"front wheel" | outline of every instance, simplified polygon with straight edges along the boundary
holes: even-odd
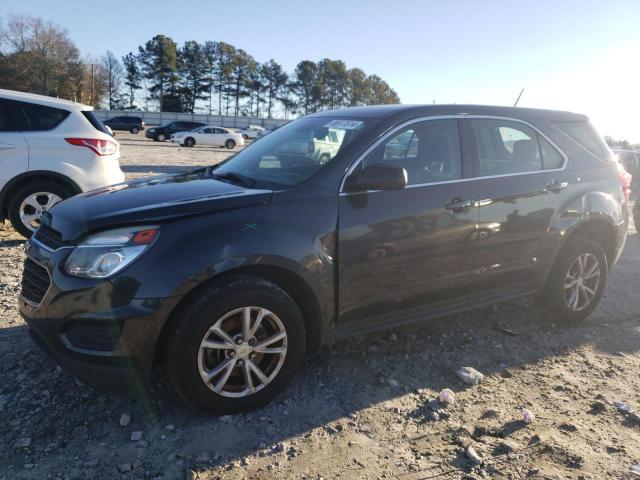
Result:
[[[28,238],[40,225],[42,214],[60,201],[73,195],[69,189],[51,182],[41,181],[26,185],[10,196],[12,197],[8,207],[8,217],[15,230],[23,236]]]
[[[229,139],[225,142],[225,146],[227,149],[231,149],[235,148],[236,144],[235,140]]]
[[[166,139],[166,135],[162,133],[159,133],[156,137],[156,141],[164,142]]]
[[[602,296],[606,283],[608,271],[607,259],[601,246],[589,238],[579,236],[575,236],[568,239],[566,244],[561,251],[549,277],[545,292],[542,299],[548,311],[557,318],[571,322],[581,321],[590,315],[597,306]]]
[[[172,382],[181,396],[190,404],[214,414],[229,414],[256,408],[269,403],[284,389],[302,363],[305,343],[305,330],[301,312],[289,295],[273,283],[252,276],[234,276],[219,280],[202,292],[198,298],[191,302],[178,314],[176,327],[170,336],[167,348],[167,369]]]
[[[195,141],[193,138],[189,137],[187,137],[184,141],[184,146],[188,147],[192,147],[195,145]]]

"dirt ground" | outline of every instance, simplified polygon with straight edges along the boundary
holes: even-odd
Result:
[[[58,368],[30,339],[17,308],[24,242],[6,224],[0,231],[0,479],[161,479],[324,479],[457,479],[461,478],[610,479],[636,478],[629,469],[640,462],[640,426],[633,416],[619,411],[612,402],[626,401],[640,409],[640,297],[637,293],[640,268],[640,238],[632,227],[622,258],[611,274],[603,302],[587,322],[578,326],[555,324],[538,313],[527,300],[452,316],[409,328],[345,340],[309,359],[290,387],[274,403],[256,412],[216,418],[190,409],[180,401],[159,369],[146,399],[130,402],[101,394]],[[179,170],[188,166],[215,163],[230,153],[211,148],[184,149],[127,134],[117,136],[122,143],[122,164],[129,177]],[[455,369],[470,365],[485,374],[481,384],[468,387],[455,376]],[[455,391],[455,403],[445,409],[435,399],[443,387]],[[522,410],[529,409],[536,417],[532,423],[524,424]],[[465,452],[470,445],[481,458],[475,464]]]

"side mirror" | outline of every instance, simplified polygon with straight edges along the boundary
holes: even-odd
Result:
[[[370,190],[387,190],[402,189],[407,185],[408,177],[405,168],[375,163],[365,167],[356,174],[352,174],[347,180],[345,186],[345,191],[351,193],[364,192]]]

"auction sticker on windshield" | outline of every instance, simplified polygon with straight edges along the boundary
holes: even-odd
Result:
[[[325,128],[330,128],[347,130],[351,130],[356,129],[363,125],[364,122],[355,120],[333,120],[324,125]]]

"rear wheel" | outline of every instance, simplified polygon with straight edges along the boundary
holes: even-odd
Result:
[[[236,144],[235,140],[229,139],[225,142],[225,146],[227,149],[231,149],[235,148]]]
[[[14,228],[25,237],[29,237],[39,227],[42,215],[46,211],[62,200],[74,194],[66,187],[49,182],[43,181],[39,181],[27,185],[21,188],[11,196],[11,200],[8,207],[8,217]]]
[[[599,244],[586,237],[575,236],[568,239],[566,244],[559,255],[550,275],[544,295],[541,300],[551,314],[561,319],[573,322],[584,320],[597,306],[602,296],[606,284],[608,269],[606,257],[602,248]]]
[[[189,137],[187,137],[184,141],[184,146],[188,147],[192,147],[195,145],[195,141],[193,138]]]
[[[272,283],[252,276],[236,276],[222,279],[203,292],[195,301],[191,302],[178,314],[176,328],[170,335],[167,347],[168,373],[176,389],[187,402],[212,413],[225,414],[256,408],[268,403],[284,389],[300,366],[304,355],[305,331],[301,312],[288,294]]]
[[[139,129],[138,127],[135,127],[131,128],[130,132],[133,134],[137,134],[139,133]]]

